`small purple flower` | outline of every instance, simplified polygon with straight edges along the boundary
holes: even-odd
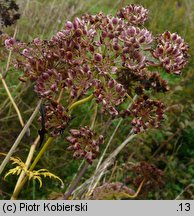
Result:
[[[13,47],[16,42],[14,38],[9,38],[5,40],[5,45],[7,49],[9,49],[13,48]]]

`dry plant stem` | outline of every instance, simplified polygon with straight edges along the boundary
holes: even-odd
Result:
[[[177,200],[181,198],[181,194],[182,195],[191,187],[193,187],[194,189],[194,184],[191,184],[187,185],[175,199],[176,200]]]
[[[28,169],[33,157],[36,147],[40,139],[40,135],[39,137],[38,135],[34,142],[31,146],[28,156],[25,163],[26,167],[26,169]],[[25,173],[26,172],[22,171],[15,186],[14,193],[15,191],[16,190],[18,186],[21,182],[23,179],[25,175]]]
[[[76,178],[73,179],[68,189],[68,191],[69,192],[65,193],[64,198],[64,200],[67,200],[72,193],[75,189],[80,181],[82,177],[85,173],[89,165],[88,163],[84,163],[83,168],[81,165],[81,168],[80,168],[76,177]],[[98,105],[99,104],[95,103],[94,114],[92,118],[91,125],[91,127],[89,128],[93,129],[94,127],[95,122],[97,115]]]
[[[71,196],[72,192],[73,192],[77,185],[80,181],[82,177],[86,171],[89,165],[88,163],[85,163],[83,167],[83,169],[82,167],[78,173],[77,177],[76,178],[72,183],[68,191],[64,196],[64,200],[66,200],[70,197],[68,196]]]
[[[128,198],[132,198],[130,199],[136,198],[139,194],[142,188],[144,183],[145,183],[145,179],[143,179],[138,188],[138,189],[134,195],[128,195]]]
[[[8,97],[13,105],[14,108],[18,116],[21,126],[24,127],[24,125],[25,125],[19,109],[18,108],[18,107],[15,102],[11,94],[4,78],[6,75],[8,71],[11,59],[12,52],[10,49],[8,58],[7,62],[6,69],[3,75],[1,74],[0,73],[0,78],[2,81],[4,87],[7,93]],[[13,37],[14,39],[17,33],[17,27],[16,25],[15,31]],[[29,130],[28,133],[29,135]]]
[[[6,165],[9,161],[10,158],[19,144],[21,140],[27,131],[29,127],[33,121],[37,114],[39,110],[41,102],[41,100],[40,100],[37,105],[29,120],[28,120],[26,124],[23,128],[16,140],[12,147],[5,158],[0,166],[0,174],[2,173]]]
[[[54,137],[49,137],[45,144],[44,144],[42,148],[36,157],[34,161],[31,166],[30,165],[29,171],[32,171],[44,153],[50,144],[54,141]],[[28,179],[27,175],[20,183],[13,194],[11,198],[13,200],[17,199],[18,196],[21,190]],[[82,99],[78,101],[73,104],[72,105],[69,109],[69,111],[71,111],[76,107],[91,100],[93,98],[93,94],[88,97],[83,99]]]
[[[20,112],[11,94],[5,80],[2,75],[3,74],[0,74],[0,78],[6,91],[9,98],[11,102],[12,103],[15,110],[18,116],[21,126],[24,127],[24,121],[23,120]]]
[[[25,163],[27,169],[28,169],[32,160],[36,147],[39,142],[40,138],[40,136],[37,136],[37,137],[34,142],[31,146],[30,150]],[[23,170],[22,173],[21,173],[15,186],[14,192],[16,191],[21,182],[25,176],[25,172]],[[60,92],[59,96],[57,100],[57,102],[60,102],[61,99],[64,91],[64,88],[62,88]]]

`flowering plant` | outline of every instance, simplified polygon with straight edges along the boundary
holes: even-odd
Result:
[[[176,75],[180,75],[187,62],[188,56],[188,46],[178,34],[167,31],[155,37],[150,31],[142,25],[148,20],[148,10],[139,5],[133,5],[133,4],[119,10],[115,16],[99,13],[95,15],[86,14],[79,18],[66,22],[63,29],[57,33],[49,40],[42,40],[38,37],[29,43],[20,42],[5,35],[5,46],[16,54],[14,62],[15,67],[23,71],[23,76],[19,79],[24,82],[31,80],[34,84],[34,90],[40,99],[44,109],[44,114],[40,116],[40,120],[44,125],[44,130],[49,135],[51,140],[63,133],[72,118],[72,112],[75,107],[79,106],[83,103],[94,100],[100,111],[104,115],[111,116],[112,119],[119,118],[126,118],[131,126],[130,134],[136,134],[143,132],[152,127],[158,128],[164,118],[165,105],[159,100],[154,98],[155,93],[160,92],[166,93],[169,89],[167,81],[162,77],[162,73],[167,73]],[[93,126],[87,125],[80,125],[80,128],[72,128],[70,131],[70,136],[66,139],[69,143],[68,150],[72,151],[75,158],[83,158],[87,163],[91,164],[97,158],[100,153],[100,147],[104,142],[103,135],[98,134],[94,131]],[[128,99],[132,104],[126,109],[123,105],[127,103]],[[63,97],[67,99],[61,103]],[[35,165],[41,156],[36,161]]]

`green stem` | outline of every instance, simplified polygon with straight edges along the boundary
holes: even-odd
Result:
[[[91,98],[92,100],[94,96],[93,95],[92,93],[91,95],[86,98],[80,100],[74,103],[69,107],[69,111],[71,112],[72,110],[78,106],[91,100]]]
[[[54,137],[49,137],[48,139],[38,154],[35,159],[31,166],[30,165],[29,171],[32,171],[42,156],[51,143],[54,141]]]

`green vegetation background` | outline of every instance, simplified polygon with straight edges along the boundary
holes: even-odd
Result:
[[[149,9],[150,13],[150,17],[146,27],[156,35],[167,30],[172,32],[176,32],[183,37],[190,47],[190,58],[189,63],[180,77],[166,75],[169,80],[171,92],[166,95],[160,95],[167,107],[166,119],[161,129],[157,130],[151,130],[147,133],[140,136],[130,143],[126,149],[121,153],[117,159],[117,168],[112,180],[123,182],[126,177],[133,176],[131,172],[125,169],[125,163],[145,161],[152,163],[165,172],[165,184],[162,189],[149,193],[145,196],[140,196],[139,199],[173,199],[177,198],[188,199],[194,199],[194,105],[193,101],[194,95],[194,63],[193,59],[194,51],[194,0],[137,0],[139,1],[95,0],[88,1],[82,0],[18,0],[23,15],[17,24],[18,31],[17,36],[18,39],[28,41],[36,37],[47,39],[63,27],[63,23],[67,20],[85,13],[96,13],[101,12],[115,14],[116,10],[120,7],[130,3],[138,3]],[[61,137],[50,148],[38,164],[37,168],[45,168],[54,173],[64,180],[66,188],[77,170],[80,162],[73,160],[70,153],[66,151],[67,144],[64,140],[66,133]],[[21,129],[18,119],[13,108],[8,99],[1,82],[0,84],[0,152],[8,152]],[[31,85],[26,85],[22,84],[18,81],[18,77],[21,73],[10,68],[6,80],[13,96],[22,113],[25,120],[28,119],[37,101],[36,96]],[[52,198],[53,195],[64,191],[65,190],[60,188],[58,183],[45,179],[41,189],[35,182],[29,182],[22,192],[20,198],[23,199],[43,199]],[[17,179],[15,176],[10,176],[6,180],[0,179],[0,199],[6,199],[10,197]],[[89,105],[84,105],[81,110],[77,110],[78,114],[76,119],[71,125],[76,126],[85,121],[90,115],[90,109]],[[28,138],[24,138],[21,143],[15,154],[25,160],[32,141]],[[119,130],[109,151],[113,149],[123,141],[127,134],[124,121],[122,126]],[[31,127],[31,137],[36,137],[39,126],[35,122]],[[111,134],[117,122],[115,120],[110,127],[111,130],[106,132],[107,136]],[[14,33],[15,25],[5,30],[11,35]],[[83,178],[87,179],[92,172],[93,168],[92,166]],[[6,63],[1,59],[0,67],[4,70]],[[13,166],[8,165],[6,171]],[[95,128],[99,128],[98,124]]]

